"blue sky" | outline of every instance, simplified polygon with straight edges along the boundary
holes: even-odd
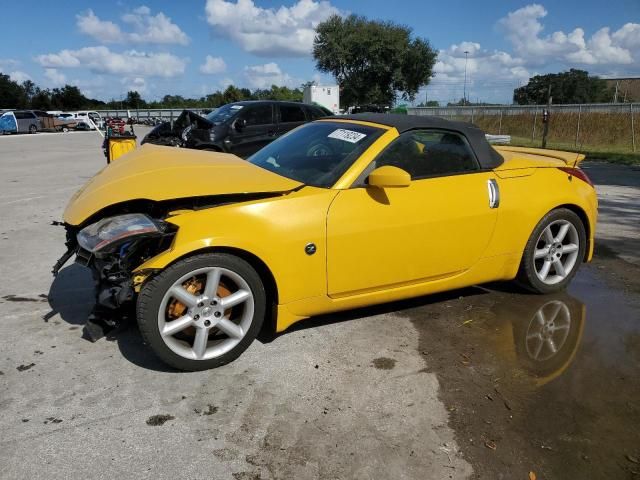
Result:
[[[573,67],[606,76],[640,76],[640,1],[632,0],[493,1],[443,1],[405,0],[392,1],[320,0],[210,0],[118,2],[41,1],[3,3],[2,30],[5,41],[0,42],[0,70],[18,80],[30,79],[47,88],[69,83],[78,85],[86,95],[104,100],[121,98],[130,89],[137,89],[148,100],[172,93],[196,98],[231,84],[259,89],[273,84],[296,86],[310,79],[329,84],[333,79],[316,71],[310,51],[314,26],[329,15],[354,13],[374,19],[389,20],[412,27],[415,34],[427,39],[440,53],[431,85],[418,97],[446,101],[462,98],[465,60],[464,50],[469,52],[467,90],[470,99],[510,102],[513,88],[525,83],[532,74],[560,71]]]

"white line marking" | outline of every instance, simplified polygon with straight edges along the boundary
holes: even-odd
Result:
[[[44,198],[46,197],[44,196],[35,196],[33,197],[29,197],[11,201],[9,202],[4,203],[3,205],[8,205],[16,203],[24,202],[37,199]]]

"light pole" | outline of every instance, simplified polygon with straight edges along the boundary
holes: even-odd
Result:
[[[466,100],[466,92],[467,72],[467,68],[468,56],[469,52],[468,51],[464,51],[465,57],[464,79],[463,96],[463,105],[466,105],[467,101]]]

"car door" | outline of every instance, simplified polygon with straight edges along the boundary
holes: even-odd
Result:
[[[273,106],[270,102],[256,105],[245,106],[238,115],[232,124],[230,130],[228,147],[231,152],[242,157],[248,157],[275,139],[277,127],[274,121],[274,115]]]
[[[295,128],[307,122],[308,120],[302,105],[290,104],[279,104],[279,113],[278,136],[282,135]]]
[[[29,131],[30,119],[27,114],[27,112],[21,111],[15,111],[14,114],[16,119],[17,127],[17,133],[24,133]]]
[[[461,134],[437,131],[418,130],[404,133],[388,146],[371,164],[353,188],[339,192],[328,212],[327,249],[328,294],[333,297],[346,296],[442,279],[462,273],[478,261],[490,241],[497,218],[495,203],[490,204],[488,184],[493,178],[493,172],[480,170],[478,162],[466,139]],[[407,187],[382,189],[366,186],[366,173],[386,164],[404,169],[412,175],[412,183]]]

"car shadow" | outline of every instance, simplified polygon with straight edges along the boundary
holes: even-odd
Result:
[[[509,284],[495,283],[487,287],[471,287],[404,300],[344,311],[314,316],[295,324],[284,332],[275,333],[271,322],[267,321],[256,339],[264,344],[271,343],[290,333],[338,323],[353,321],[373,316],[406,311],[460,298],[488,294],[493,290],[509,290],[516,288]],[[52,283],[48,297],[51,311],[44,316],[45,322],[57,314],[61,319],[72,325],[84,325],[95,304],[95,283],[90,270],[78,264],[72,264],[60,271]],[[161,362],[145,344],[133,316],[130,315],[131,320],[124,321],[121,326],[107,335],[106,341],[115,343],[125,359],[139,367],[154,371],[173,373],[184,373]]]
[[[51,310],[43,318],[46,322],[57,314],[64,321],[74,326],[84,325],[95,304],[95,283],[91,271],[87,268],[75,263],[63,268],[54,279],[49,290],[48,299]],[[115,343],[125,359],[137,366],[154,371],[169,372],[179,372],[160,361],[144,343],[135,321],[126,319],[119,327],[112,331],[105,337],[106,341]],[[79,337],[79,341],[85,341]]]
[[[288,333],[314,328],[322,326],[362,319],[373,316],[394,313],[401,313],[405,311],[460,298],[487,294],[491,291],[481,287],[469,287],[461,289],[427,295],[419,297],[354,309],[331,313],[314,316],[295,324],[283,332],[273,335],[271,342]]]

